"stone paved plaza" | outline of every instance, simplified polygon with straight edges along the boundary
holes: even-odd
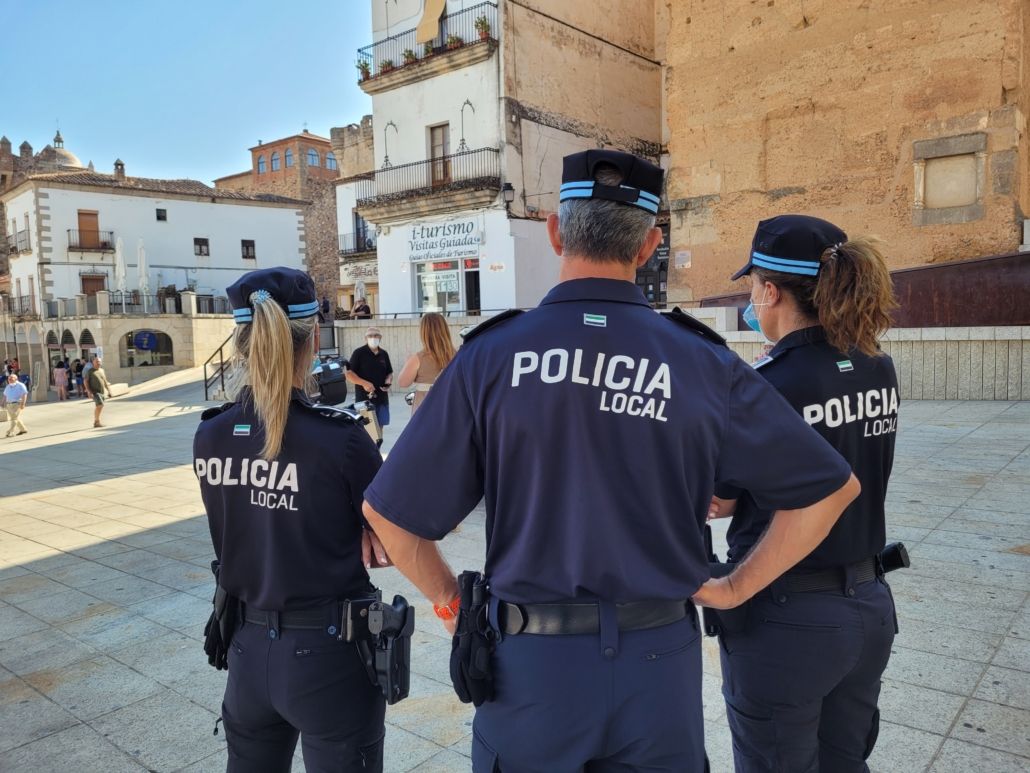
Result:
[[[192,371],[165,377],[108,404],[105,429],[93,430],[87,401],[31,405],[24,415],[30,434],[0,442],[0,770],[30,772],[222,771],[225,760],[224,735],[212,735],[226,674],[209,668],[201,648],[202,629],[211,607],[210,542],[190,461],[192,434],[204,405],[197,373]],[[889,499],[888,536],[907,542],[913,569],[891,575],[902,628],[885,681],[881,703],[883,722],[871,768],[886,773],[1030,772],[1030,402],[914,402],[903,405],[897,459]],[[374,577],[387,594],[401,592],[417,603],[419,624],[413,647],[412,697],[387,711],[387,771],[468,771],[472,712],[453,697],[447,678],[448,639],[423,599],[392,569]],[[715,645],[706,640],[704,697],[712,771],[732,771]],[[444,541],[444,551],[457,569],[479,566],[483,555],[483,515],[477,512]],[[388,435],[387,449],[404,422],[397,422]],[[398,401],[393,416],[406,417],[406,407]]]

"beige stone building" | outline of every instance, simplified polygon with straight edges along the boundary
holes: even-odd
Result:
[[[671,215],[670,298],[689,300],[735,290],[727,278],[744,260],[756,222],[775,213],[800,212],[832,219],[851,234],[874,233],[886,239],[892,269],[1011,253],[1027,243],[1023,222],[1030,212],[1030,140],[1026,126],[1030,107],[1030,4],[1023,0],[804,0],[727,0],[719,3],[679,0],[663,3],[668,25],[656,25],[666,44],[657,46],[665,68],[665,107],[662,119],[671,166],[667,189]]]

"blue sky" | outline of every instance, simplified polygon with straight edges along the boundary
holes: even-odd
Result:
[[[53,138],[58,120],[66,148],[104,172],[112,172],[114,159],[121,157],[130,176],[200,179],[209,184],[214,178],[249,168],[251,146],[302,131],[303,127],[328,138],[330,127],[352,123],[371,110],[371,100],[356,86],[356,49],[371,42],[370,0],[312,0],[302,3],[263,0],[0,0],[0,70],[4,75],[0,98],[0,133],[12,141],[14,152],[27,139],[36,153]]]

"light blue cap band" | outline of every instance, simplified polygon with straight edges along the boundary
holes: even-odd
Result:
[[[751,258],[752,265],[758,266],[769,270],[800,275],[817,276],[821,263],[817,261],[805,261],[769,256],[753,251]]]

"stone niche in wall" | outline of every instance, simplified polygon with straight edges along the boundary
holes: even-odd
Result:
[[[987,136],[984,132],[913,142],[914,194],[913,224],[917,226],[965,223],[983,218]]]

